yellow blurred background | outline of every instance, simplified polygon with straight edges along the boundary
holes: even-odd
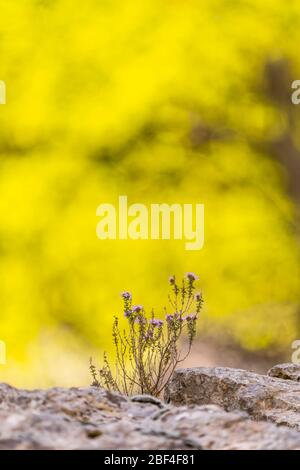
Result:
[[[0,79],[6,82],[8,103],[0,108],[0,337],[7,345],[7,364],[0,366],[0,380],[21,386],[76,385],[89,383],[88,360],[92,354],[97,362],[103,349],[111,349],[111,326],[113,315],[121,310],[120,292],[125,289],[132,291],[135,302],[160,311],[166,303],[168,276],[174,273],[180,278],[186,271],[195,271],[206,300],[197,338],[215,346],[228,344],[243,352],[289,359],[291,342],[300,335],[299,290],[300,283],[299,224],[300,185],[298,181],[300,162],[300,108],[291,104],[291,82],[300,77],[300,5],[298,0],[185,0],[100,0],[0,0]],[[96,207],[103,202],[116,204],[120,194],[127,194],[129,203],[205,203],[205,245],[201,251],[185,251],[183,241],[99,241],[96,236]],[[222,365],[221,355],[214,360]],[[196,362],[201,366],[201,353]]]

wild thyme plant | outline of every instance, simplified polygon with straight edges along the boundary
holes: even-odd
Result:
[[[173,294],[168,296],[170,306],[172,313],[168,313],[165,307],[164,312],[164,320],[155,317],[154,312],[148,317],[142,305],[132,305],[132,294],[126,291],[121,294],[124,306],[124,315],[127,320],[127,328],[120,330],[118,317],[114,318],[112,335],[116,354],[115,366],[113,370],[105,352],[103,367],[97,372],[95,365],[90,360],[90,370],[93,380],[92,385],[102,387],[129,395],[136,393],[159,396],[169,381],[177,365],[184,360],[190,353],[192,344],[196,334],[196,325],[203,302],[202,293],[195,293],[195,283],[198,278],[194,273],[188,273],[179,286],[174,275],[168,279]],[[180,350],[180,341],[182,337],[187,338],[185,352]]]

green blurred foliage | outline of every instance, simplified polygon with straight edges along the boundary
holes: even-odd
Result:
[[[222,340],[226,337],[248,349],[289,349],[291,341],[297,337],[299,321],[299,238],[296,220],[297,202],[289,192],[288,176],[268,144],[289,131],[295,144],[300,122],[298,109],[289,110],[290,82],[284,83],[287,101],[268,89],[267,64],[287,64],[294,80],[300,68],[299,50],[300,6],[298,0],[225,0],[139,0],[91,0],[0,0],[0,33],[1,77],[7,84],[7,104],[0,107],[0,251],[0,337],[7,342],[8,365],[0,373],[11,382],[24,384],[79,383],[90,351],[110,347],[112,315],[120,310],[120,290],[132,290],[137,303],[162,308],[165,302],[168,275],[193,271],[199,274],[206,301],[201,330]],[[205,248],[198,252],[187,252],[182,241],[101,241],[96,238],[96,207],[103,202],[117,203],[118,194],[128,194],[129,203],[179,202],[205,203]],[[293,126],[289,127],[292,112]]]

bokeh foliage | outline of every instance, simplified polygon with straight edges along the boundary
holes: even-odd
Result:
[[[284,96],[277,96],[267,71],[275,69],[290,70],[292,80],[300,77],[299,49],[300,7],[298,0],[230,0],[127,0],[123,2],[115,0],[0,0],[0,29],[1,77],[7,84],[7,105],[0,107],[0,249],[0,337],[7,342],[8,364],[0,373],[11,382],[25,384],[78,383],[91,350],[110,347],[112,315],[120,309],[119,293],[124,289],[131,289],[138,303],[161,308],[165,302],[165,281],[169,275],[195,271],[200,276],[206,302],[202,330],[222,341],[226,337],[248,349],[289,350],[291,341],[297,337],[299,321],[299,241],[297,219],[297,202],[289,190],[288,174],[272,150],[272,142],[288,131],[296,147],[300,118],[296,107],[290,112],[290,81],[283,82]],[[204,202],[206,211],[205,248],[198,252],[187,252],[182,241],[99,241],[96,237],[96,207],[103,202],[117,203],[118,194],[128,194],[129,203],[176,202]]]

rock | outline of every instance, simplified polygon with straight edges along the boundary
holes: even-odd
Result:
[[[250,372],[238,369],[222,368],[200,368],[180,369],[175,372],[172,379],[165,392],[165,401],[175,405],[195,404],[200,405],[213,404],[218,405],[228,411],[237,410],[246,411],[253,419],[272,421],[277,424],[282,424],[300,430],[300,383]]]
[[[149,403],[156,404],[159,408],[163,408],[164,405],[163,404],[159,399],[150,395],[145,394],[143,395],[135,395],[129,398],[133,402]]]
[[[81,388],[53,388],[45,390],[20,390],[0,383],[0,449],[154,449],[251,449],[300,449],[300,433],[285,426],[279,427],[272,423],[252,421],[245,412],[228,412],[216,405],[192,406],[179,406],[167,405],[155,399],[130,399],[117,393],[109,392],[95,387]]]
[[[160,433],[165,432],[169,437],[178,435],[184,443],[192,448],[207,450],[229,449],[236,450],[250,449],[252,450],[298,448],[300,433],[283,426],[279,428],[273,424],[264,422],[256,422],[248,418],[246,413],[236,412],[227,412],[215,405],[205,405],[201,406],[172,408],[162,416],[159,422],[155,424],[149,422],[149,429],[152,434],[155,429]]]
[[[269,370],[268,373],[269,376],[274,377],[281,378],[287,380],[291,380],[295,381],[300,382],[300,365],[295,364],[291,363],[288,363],[284,364],[276,365]]]

